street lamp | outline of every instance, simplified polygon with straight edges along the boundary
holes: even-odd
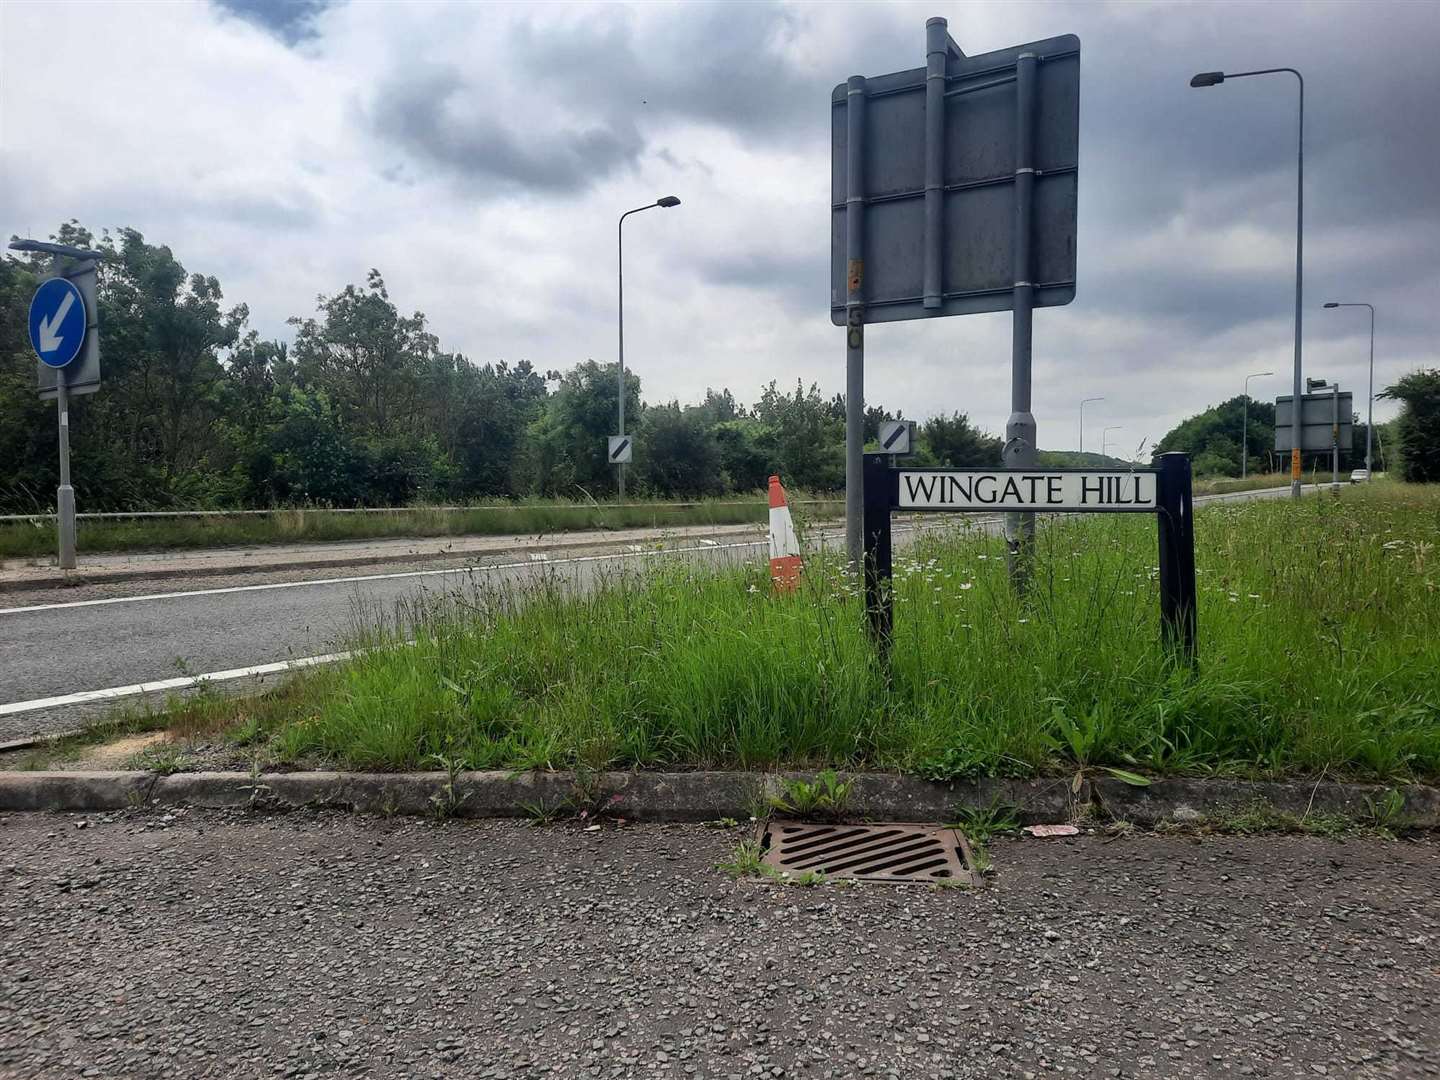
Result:
[[[656,202],[627,211],[620,216],[617,228],[617,270],[618,316],[618,434],[623,436],[625,432],[625,399],[626,395],[623,328],[623,223],[628,216],[656,207],[671,208],[680,205],[680,200],[674,194],[658,198]],[[618,498],[623,501],[625,491],[624,484],[624,464],[617,464],[617,486]]]
[[[1327,309],[1343,307],[1364,307],[1369,309],[1370,319],[1369,387],[1368,392],[1365,466],[1368,474],[1372,469],[1371,458],[1373,431],[1373,406],[1374,394],[1373,390],[1374,356],[1374,335],[1375,313],[1373,305],[1363,302],[1326,302],[1323,306]]]
[[[1244,382],[1242,425],[1242,481],[1247,477],[1248,455],[1248,403],[1250,399],[1248,389],[1249,382],[1252,378],[1273,376],[1275,372],[1264,372],[1247,375]]]
[[[1079,428],[1080,442],[1079,451],[1083,456],[1084,450],[1084,442],[1083,437],[1084,425],[1083,421],[1084,413],[1084,407],[1088,403],[1104,401],[1105,397],[1089,397],[1081,400],[1079,410],[1080,417]]]
[[[1292,496],[1299,499],[1302,489],[1300,467],[1302,419],[1302,347],[1303,235],[1303,189],[1304,81],[1298,70],[1286,67],[1237,73],[1203,72],[1191,77],[1190,86],[1199,88],[1218,85],[1230,79],[1279,73],[1294,74],[1299,84],[1299,111],[1297,153],[1297,206],[1293,386],[1292,435]]]
[[[1108,437],[1108,433],[1113,430],[1121,430],[1123,426],[1119,425],[1112,425],[1104,428],[1102,432],[1102,457],[1107,456],[1107,452],[1109,443]]]

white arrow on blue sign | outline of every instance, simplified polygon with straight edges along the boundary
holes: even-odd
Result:
[[[32,298],[29,310],[29,335],[31,344],[42,363],[54,368],[64,367],[72,362],[80,352],[84,342],[87,326],[84,303],[79,289],[65,278],[52,278],[42,283]]]

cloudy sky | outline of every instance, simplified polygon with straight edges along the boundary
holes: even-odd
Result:
[[[671,191],[684,203],[627,222],[627,360],[642,377],[646,400],[697,400],[708,386],[729,386],[746,402],[771,378],[843,389],[844,340],[828,315],[829,92],[838,81],[923,65],[925,17],[942,14],[968,55],[1069,32],[1082,38],[1079,293],[1071,306],[1037,312],[1035,408],[1042,447],[1074,447],[1079,397],[1106,397],[1087,411],[1087,448],[1098,450],[1102,424],[1126,451],[1203,406],[1239,393],[1247,372],[1280,373],[1251,384],[1257,398],[1288,391],[1292,333],[1296,82],[1279,75],[1190,90],[1195,70],[1296,66],[1307,74],[1306,374],[1340,378],[1363,401],[1368,324],[1364,310],[1322,311],[1323,300],[1368,300],[1378,307],[1376,385],[1419,365],[1436,366],[1440,306],[1440,8],[1433,3],[1079,4],[1011,3],[421,4],[344,0],[0,3],[0,231],[41,237],[72,216],[93,227],[130,225],[172,248],[189,269],[215,274],[264,335],[287,336],[286,319],[378,266],[402,308],[424,310],[445,345],[479,361],[528,359],[543,369],[615,357],[615,217]],[[866,396],[916,417],[957,409],[998,432],[1008,413],[1008,313],[871,327]]]

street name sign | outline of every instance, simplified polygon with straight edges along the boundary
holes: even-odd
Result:
[[[1155,511],[1158,507],[1156,473],[1149,471],[1022,471],[1004,470],[974,471],[903,471],[898,472],[897,509],[913,510],[1071,512]]]
[[[885,453],[866,453],[864,463],[863,575],[866,613],[871,634],[882,656],[888,654],[892,636],[894,612],[892,516],[903,511],[1048,513],[1073,512],[1151,513],[1158,524],[1158,582],[1162,636],[1165,643],[1192,663],[1195,658],[1197,625],[1191,464],[1186,454],[1169,452],[1158,457],[1155,468],[1126,471],[1007,469],[978,470],[893,468]]]
[[[909,455],[913,448],[914,421],[906,420],[891,420],[880,423],[878,434],[881,451],[893,455]]]
[[[47,279],[37,288],[29,307],[29,336],[32,346],[41,362],[51,368],[64,368],[78,356],[84,344],[87,330],[86,306],[80,291],[75,284],[61,277]]]
[[[611,464],[626,464],[632,462],[633,446],[633,438],[626,435],[613,435],[608,437],[608,459]]]

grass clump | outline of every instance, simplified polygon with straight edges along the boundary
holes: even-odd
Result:
[[[854,783],[840,780],[835,770],[824,770],[811,782],[800,780],[782,779],[783,793],[768,800],[770,808],[776,812],[804,819],[838,821],[845,815]]]
[[[1206,507],[1197,513],[1200,667],[1177,666],[1159,645],[1155,525],[1147,516],[1103,515],[1056,518],[1040,530],[1032,591],[1020,602],[1008,586],[1002,541],[956,529],[925,537],[897,560],[895,637],[886,671],[866,639],[858,588],[839,557],[812,557],[797,596],[772,598],[764,565],[717,573],[676,559],[581,590],[544,572],[521,594],[482,585],[408,611],[362,655],[332,670],[306,672],[284,691],[285,707],[245,706],[249,735],[281,760],[366,769],[416,769],[435,753],[458,757],[468,769],[712,767],[905,770],[938,779],[1105,771],[1137,783],[1152,775],[1315,776],[1401,781],[1440,775],[1440,491],[1387,483],[1329,496]]]

